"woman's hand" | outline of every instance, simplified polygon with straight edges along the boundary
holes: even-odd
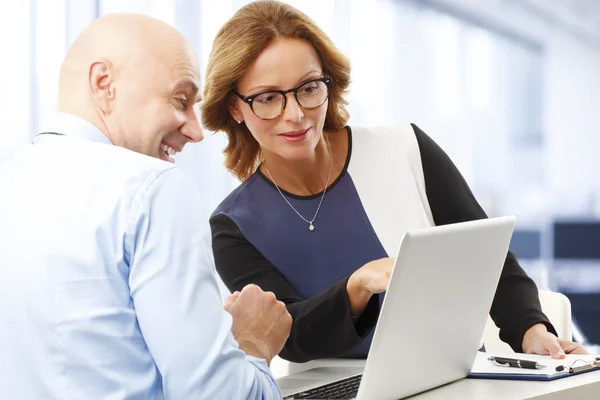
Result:
[[[536,324],[527,330],[522,341],[522,349],[524,353],[533,354],[549,355],[553,358],[557,359],[561,359],[565,358],[565,354],[578,354],[585,355],[589,354],[583,346],[577,343],[570,341],[557,338],[555,335],[549,332],[544,324]]]
[[[395,262],[395,258],[382,258],[368,263],[353,273],[350,277],[347,284],[347,291],[350,305],[350,309],[353,316],[358,316],[364,311],[372,295],[386,291],[388,286],[392,270]]]

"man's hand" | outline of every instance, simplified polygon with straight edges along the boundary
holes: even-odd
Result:
[[[269,363],[282,349],[290,333],[292,319],[286,308],[285,304],[277,300],[273,292],[264,292],[258,286],[251,284],[244,287],[241,292],[236,292],[226,298],[224,304],[224,309],[231,314],[233,319],[231,331],[239,346],[246,354],[264,359]]]
[[[559,359],[565,358],[565,354],[581,354],[585,355],[589,354],[583,346],[577,343],[557,338],[556,336],[548,331],[545,325],[540,323],[533,326],[527,330],[523,338],[522,345],[523,352],[529,354],[551,355],[552,358]]]

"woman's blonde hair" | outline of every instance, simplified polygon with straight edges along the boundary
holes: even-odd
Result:
[[[256,170],[262,159],[260,146],[244,123],[238,124],[230,115],[227,106],[232,100],[232,91],[246,72],[248,67],[272,41],[282,38],[297,38],[305,40],[314,47],[320,59],[324,74],[333,78],[329,91],[328,108],[323,128],[330,130],[342,129],[350,118],[346,108],[347,102],[344,98],[350,83],[350,65],[348,59],[335,46],[326,34],[308,16],[291,6],[277,1],[264,0],[251,3],[237,11],[234,15],[219,31],[214,41],[207,66],[201,113],[204,126],[211,131],[224,131],[228,138],[228,144],[224,150],[226,168],[242,181],[250,177]]]

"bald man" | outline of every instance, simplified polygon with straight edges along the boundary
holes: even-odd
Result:
[[[189,142],[199,142],[204,137],[193,107],[198,100],[199,73],[196,53],[177,31],[156,20],[138,15],[120,14],[102,17],[87,27],[69,50],[60,74],[58,113],[53,128],[36,136],[32,145],[0,153],[0,317],[0,390],[4,399],[268,399],[282,397],[267,365],[279,351],[290,333],[291,318],[282,303],[253,285],[229,298],[224,311],[212,262],[207,219],[201,212],[201,198],[171,158]]]

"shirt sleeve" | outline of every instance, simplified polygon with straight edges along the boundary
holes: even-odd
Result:
[[[280,355],[284,359],[294,362],[305,362],[315,359],[336,357],[348,352],[361,343],[374,327],[379,315],[379,296],[373,296],[362,314],[354,322],[351,314],[346,287],[348,277],[336,283],[322,293],[309,299],[301,299],[279,270],[272,264],[246,239],[233,220],[224,214],[217,214],[210,219],[213,239],[213,249],[217,271],[230,291],[240,290],[249,283],[254,283],[264,290],[273,292],[277,299],[285,303],[293,321],[290,335]]]
[[[130,267],[129,274],[130,291],[143,337],[161,375],[165,399],[281,399],[281,393],[267,366],[266,361],[247,356],[238,346],[231,333],[231,316],[224,311],[216,279],[210,244],[208,222],[200,211],[201,202],[198,194],[180,169],[173,168],[157,174],[136,196],[130,208],[124,243]]]
[[[486,214],[478,203],[464,178],[448,156],[433,140],[415,125],[413,126],[420,150],[427,196],[436,226],[487,218]],[[537,287],[533,281],[520,266],[515,255],[511,252],[508,252],[490,312],[491,317],[500,330],[500,338],[507,343],[517,352],[522,352],[521,344],[525,332],[532,326],[538,323],[544,323],[549,331],[556,335],[556,331],[541,309]]]

